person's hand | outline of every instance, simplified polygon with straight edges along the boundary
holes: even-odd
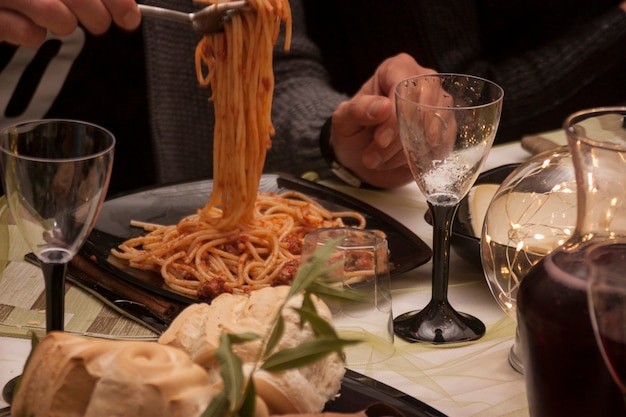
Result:
[[[88,31],[94,34],[102,34],[107,31],[113,22],[123,28],[129,30],[137,29],[142,18],[134,0],[0,0],[0,41],[5,41],[13,44],[27,46],[37,46],[44,42],[48,30],[58,36],[65,36],[70,34],[75,30],[79,23]]]
[[[406,54],[400,54],[384,61],[377,69],[373,77],[366,82],[354,97],[338,106],[332,117],[331,141],[337,161],[368,184],[378,187],[387,188],[402,186],[413,180],[397,132],[394,89],[398,82],[411,76],[436,72],[418,64],[412,57]]]
[[[435,76],[416,79],[410,83],[404,83],[398,87],[398,96],[402,99],[397,101],[396,113],[400,126],[405,126],[404,130],[411,133],[411,163],[422,168],[431,167],[434,161],[446,160],[453,149],[457,136],[458,127],[455,118],[454,101],[451,95],[447,93],[442,84],[442,80]],[[416,103],[420,103],[419,107]]]

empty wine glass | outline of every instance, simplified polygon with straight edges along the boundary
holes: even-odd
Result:
[[[64,330],[64,284],[67,265],[78,251],[94,225],[107,191],[112,167],[115,138],[109,131],[92,124],[69,120],[35,120],[8,127],[0,131],[0,161],[4,188],[11,213],[21,234],[40,262],[45,282],[46,304],[46,331]]]
[[[485,326],[478,318],[456,311],[448,302],[449,259],[451,223],[460,202],[474,184],[493,142],[498,127],[502,106],[503,90],[493,82],[473,76],[457,74],[432,74],[413,77],[400,82],[395,89],[397,116],[400,136],[414,179],[427,200],[433,221],[433,248],[432,299],[424,309],[404,313],[394,319],[394,329],[397,335],[411,342],[451,343],[478,339],[485,333]]]
[[[596,339],[604,360],[614,380],[619,387],[626,403],[626,278],[624,274],[626,267],[626,241],[617,241],[609,240],[593,248],[587,256],[588,274],[588,301],[592,325]]]

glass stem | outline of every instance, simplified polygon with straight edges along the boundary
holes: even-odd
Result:
[[[428,204],[432,215],[433,227],[433,248],[437,248],[433,252],[432,287],[432,302],[436,303],[447,302],[449,274],[450,252],[450,237],[453,219],[457,209],[458,205],[446,206],[433,205],[429,202]]]
[[[47,263],[41,262],[41,268],[44,276],[46,297],[46,332],[57,331],[64,331],[65,286],[65,279],[67,267],[67,263]]]

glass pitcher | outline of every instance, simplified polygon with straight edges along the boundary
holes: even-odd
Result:
[[[577,189],[577,215],[576,228],[569,240],[536,263],[521,282],[517,298],[518,327],[524,358],[526,387],[531,417],[582,416],[626,416],[626,409],[620,391],[606,368],[594,337],[587,306],[585,257],[587,251],[597,243],[626,236],[626,107],[588,109],[567,117],[564,125],[575,170]]]

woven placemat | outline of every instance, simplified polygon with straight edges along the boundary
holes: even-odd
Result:
[[[29,337],[33,331],[40,336],[45,335],[45,295],[44,280],[40,269],[29,263],[16,261],[12,261],[6,267],[0,279],[0,336]],[[131,339],[156,339],[157,334],[142,324],[123,315],[104,304],[98,298],[66,282],[65,317],[65,328],[67,332],[93,337]]]

